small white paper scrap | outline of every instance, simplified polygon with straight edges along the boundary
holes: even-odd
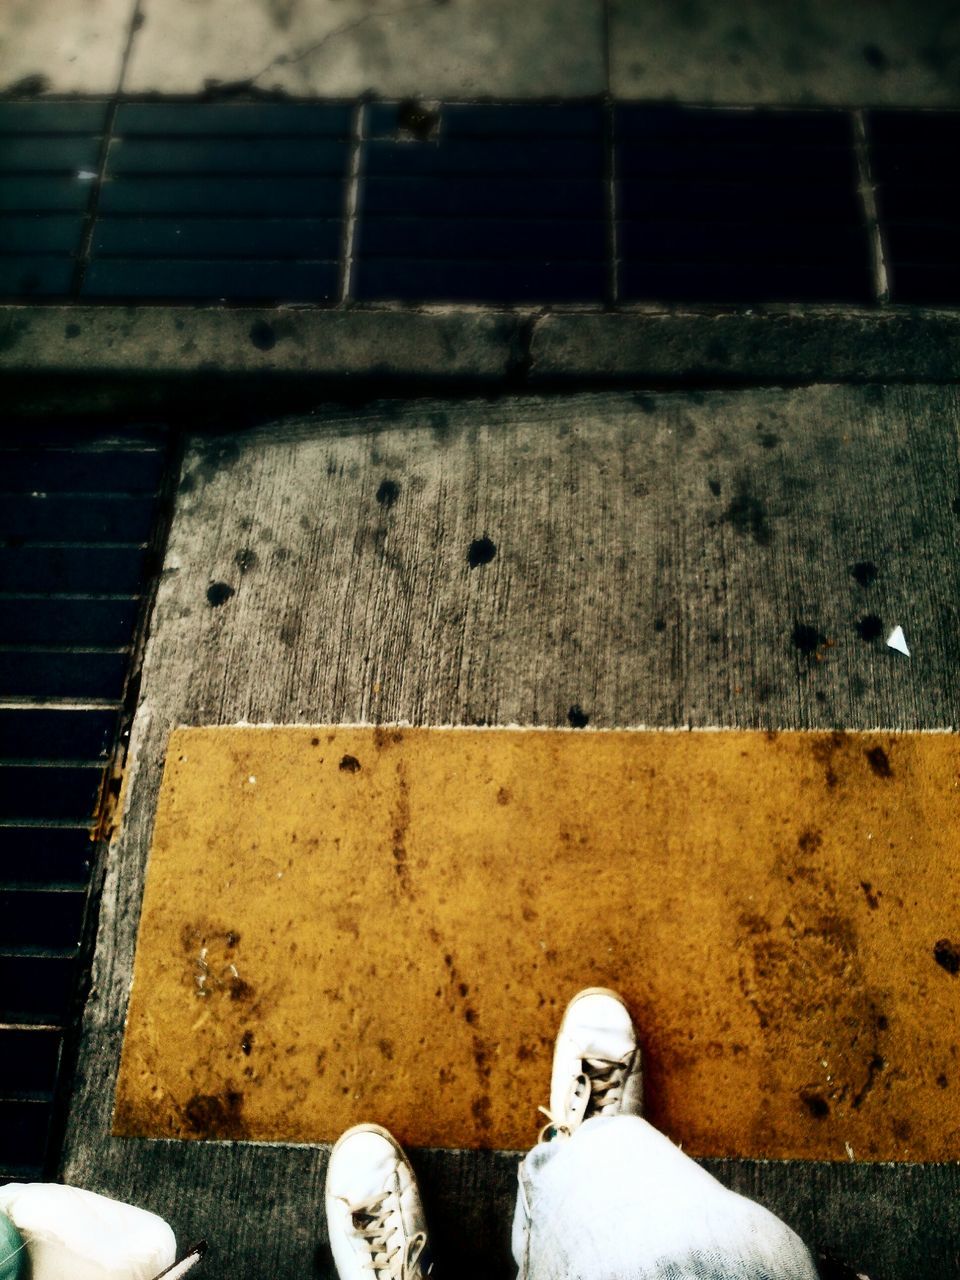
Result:
[[[96,171],[80,169],[76,175],[77,179],[81,181],[94,181],[98,176]]]
[[[909,657],[910,651],[907,645],[902,627],[897,625],[889,635],[886,641],[887,646]]]

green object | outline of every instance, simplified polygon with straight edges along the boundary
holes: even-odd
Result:
[[[0,1211],[0,1280],[26,1280],[28,1259],[23,1238],[14,1223],[4,1213]]]

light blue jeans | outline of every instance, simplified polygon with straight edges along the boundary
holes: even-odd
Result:
[[[519,1280],[817,1280],[818,1271],[805,1245],[787,1225],[760,1205],[725,1188],[656,1129],[638,1116],[589,1118],[572,1136],[538,1144],[525,1158],[519,1169],[519,1191],[513,1229],[513,1253],[519,1268]]]

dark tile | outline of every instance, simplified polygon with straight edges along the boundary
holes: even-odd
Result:
[[[0,890],[0,952],[15,947],[39,948],[60,951],[73,949],[79,945],[86,894],[80,889],[58,891]]]
[[[339,288],[339,266],[337,262],[245,261],[228,260],[212,261],[192,260],[101,259],[91,262],[81,296],[93,299],[204,299],[326,302],[336,298]]]
[[[132,641],[141,602],[136,596],[118,599],[73,599],[56,597],[0,596],[0,645],[36,645],[87,646],[109,648],[129,645]]]
[[[100,765],[65,767],[50,765],[41,767],[0,764],[0,819],[74,819],[88,822],[94,817],[103,771]]]
[[[89,829],[81,828],[7,825],[0,829],[0,881],[9,884],[15,882],[83,887],[88,883],[94,848]],[[3,1000],[3,985],[0,981],[0,1000]]]
[[[343,230],[342,220],[293,217],[281,218],[190,218],[182,217],[134,219],[130,218],[103,217],[98,220],[93,245],[95,253],[106,256],[207,257],[321,260],[335,260],[340,253]]]
[[[114,711],[93,709],[50,710],[38,708],[0,708],[0,759],[65,759],[97,762],[105,759],[112,747],[117,724],[117,715]]]
[[[5,651],[0,668],[0,696],[88,699],[117,701],[122,697],[129,658],[128,653],[68,652],[34,650],[18,651]]]
[[[74,545],[42,546],[28,544],[21,546],[0,546],[0,592],[83,593],[137,593],[143,582],[146,554],[139,546],[114,546]]]

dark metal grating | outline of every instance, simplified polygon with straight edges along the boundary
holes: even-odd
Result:
[[[89,208],[95,191],[108,108],[106,102],[7,102],[0,105],[0,295],[32,297],[66,297],[73,291]]]
[[[715,302],[870,301],[871,295],[870,261],[857,189],[858,171],[849,116],[842,112],[794,112],[622,106],[615,114],[620,298],[626,301],[657,298]]]
[[[894,301],[955,305],[960,301],[957,229],[960,219],[960,184],[948,163],[960,140],[960,113],[692,107],[643,104],[414,104],[375,102],[206,102],[154,99],[145,102],[0,102],[0,296],[17,300],[286,302],[349,306],[352,302],[557,304],[676,303],[877,303],[887,300],[878,246],[886,246]],[[871,173],[881,220],[876,235]]]
[[[867,124],[870,165],[877,188],[877,202],[884,241],[892,300],[897,302],[955,306],[960,298],[960,177],[955,160],[960,153],[960,113],[877,111],[869,115]]]
[[[355,293],[360,300],[392,299],[443,302],[600,301],[604,298],[606,275],[604,117],[599,106],[528,107],[448,105],[423,119],[421,138],[404,128],[404,115],[395,104],[375,104],[369,109],[360,192]]]
[[[43,1176],[65,1031],[71,1014],[94,855],[95,825],[106,771],[113,754],[143,593],[151,570],[147,548],[156,528],[159,494],[166,463],[165,440],[158,432],[113,441],[95,433],[31,427],[21,442],[0,446],[0,1178]]]
[[[338,296],[352,110],[343,104],[252,104],[126,103],[117,109],[88,267],[81,292],[84,298],[218,298],[328,302]]]

